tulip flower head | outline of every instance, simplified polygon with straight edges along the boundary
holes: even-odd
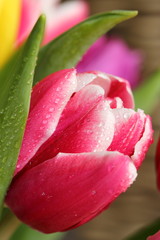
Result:
[[[75,69],[65,69],[50,75],[41,81],[33,88],[29,115],[13,181],[9,189],[6,199],[7,204],[20,220],[34,228],[45,233],[64,231],[80,226],[94,217],[104,210],[107,209],[112,202],[133,183],[137,175],[137,170],[140,166],[145,156],[147,150],[152,141],[152,130],[150,118],[144,114],[142,110],[134,111],[133,109],[134,105],[133,98],[128,82],[121,78],[99,72],[90,72],[77,74]]]

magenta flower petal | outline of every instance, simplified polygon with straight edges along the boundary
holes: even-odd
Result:
[[[121,78],[100,72],[93,71],[91,72],[85,73],[81,73],[77,74],[77,90],[79,90],[88,84],[94,84],[100,86],[105,90],[105,94],[106,98],[114,100],[112,99],[119,97],[123,102],[124,107],[129,108],[134,108],[134,101],[132,93],[130,87],[129,83],[125,80]]]
[[[59,138],[64,133],[65,129],[69,127],[77,121],[82,118],[93,108],[97,105],[100,100],[104,98],[104,91],[101,87],[93,85],[88,85],[78,92],[74,94],[74,95],[70,100],[66,106],[59,120],[59,122],[55,131],[52,135],[40,148],[37,152],[35,156],[33,157],[32,162],[36,163],[39,162],[46,160],[46,154],[49,158],[53,157],[52,153],[55,140]]]
[[[59,231],[64,231],[78,226],[88,221],[108,207],[111,202],[121,193],[126,190],[136,177],[136,170],[141,164],[147,150],[152,141],[152,130],[150,118],[141,111],[135,112],[132,108],[134,104],[132,94],[128,84],[123,79],[102,73],[96,72],[77,74],[73,68],[68,70],[62,70],[49,76],[37,84],[33,89],[29,115],[18,161],[16,172],[21,171],[14,178],[7,194],[6,201],[11,210],[24,222],[36,229],[47,233]]]
[[[160,231],[157,232],[157,233],[153,235],[148,237],[147,240],[160,240]]]
[[[110,38],[102,37],[93,45],[92,46],[82,59],[80,63],[77,66],[77,68],[78,72],[82,72],[95,70],[104,72],[118,76],[119,76],[129,81],[132,87],[136,86],[140,78],[140,77],[142,58],[141,54],[138,51],[129,49],[129,48],[122,39],[116,38]]]
[[[121,108],[117,109],[113,109],[112,111],[114,115],[116,120],[114,137],[112,142],[108,149],[110,151],[118,151],[126,155],[130,156],[134,153],[134,149],[137,142],[141,139],[144,129],[146,117],[144,113],[142,112],[137,112],[137,113],[133,110],[131,109]]]
[[[56,136],[62,133],[63,130],[70,126],[77,121],[82,118],[92,109],[99,103],[99,101],[104,99],[104,91],[100,86],[92,85],[88,85],[78,92],[74,94],[74,95],[70,100],[66,106],[63,112],[59,121],[59,123],[54,134]]]
[[[36,85],[33,90],[31,101],[31,106],[27,123],[24,136],[22,145],[18,160],[17,168],[16,169],[16,173],[22,169],[28,162],[33,156],[41,145],[51,136],[55,129],[59,120],[61,114],[64,108],[71,96],[75,90],[76,86],[76,73],[74,69],[64,70],[54,74],[50,75]]]
[[[134,101],[132,93],[130,87],[129,83],[125,80],[121,78],[110,75],[107,76],[110,78],[110,89],[108,95],[109,98],[120,97],[123,102],[124,107],[127,108],[134,108]]]
[[[151,121],[149,116],[147,114],[145,122],[144,129],[143,133],[139,141],[136,143],[133,155],[131,157],[136,167],[139,168],[141,164],[145,157],[147,151],[149,147],[153,142],[153,131]]]
[[[22,3],[21,13],[20,24],[17,38],[16,45],[17,45],[21,44],[29,34],[33,27],[41,12],[41,6],[40,1],[34,0],[23,0],[21,1]]]
[[[88,152],[97,151],[101,151],[106,150],[106,146],[109,146],[112,140],[114,132],[114,117],[110,110],[107,102],[103,100],[100,100],[98,104],[85,115],[65,130],[61,135],[54,143],[52,147],[52,150],[54,154],[53,156],[60,152],[71,153],[69,152],[75,153]]]
[[[104,209],[108,207],[111,202],[120,194],[126,190],[135,179],[137,174],[136,169],[129,157],[117,152],[99,152],[97,153],[65,154],[59,154],[54,158],[47,161],[29,170],[14,181],[8,193],[6,200],[8,206],[12,208],[12,210],[22,221],[38,230],[48,233],[67,230],[78,226],[88,221],[99,213]]]
[[[30,167],[36,164],[45,160],[47,155],[47,159],[54,157],[58,152],[71,153],[79,153],[84,152],[101,151],[106,150],[107,146],[111,144],[114,132],[114,117],[111,111],[107,102],[102,99],[97,104],[97,105],[92,108],[84,115],[79,119],[69,126],[58,135],[58,139],[54,139],[54,135],[52,140],[45,144],[35,156],[31,161],[32,165],[30,162]]]

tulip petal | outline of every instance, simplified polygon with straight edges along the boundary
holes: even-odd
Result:
[[[29,115],[24,136],[16,170],[16,173],[22,169],[28,162],[33,156],[41,145],[52,135],[56,127],[59,120],[61,114],[64,108],[71,96],[75,90],[76,86],[76,73],[74,69],[68,70],[63,70],[48,76],[42,81],[37,84],[33,89],[31,100],[31,106]]]
[[[91,83],[93,84],[97,84],[103,87],[106,91],[106,96],[112,99],[112,98],[119,97],[123,102],[124,107],[127,108],[134,108],[134,101],[132,93],[130,87],[129,83],[125,80],[123,79],[112,75],[100,73],[97,72],[97,79],[96,79]],[[96,72],[95,73],[96,75]]]
[[[77,87],[78,85],[78,89],[88,84],[95,84],[101,86],[105,91],[106,98],[110,98],[113,99],[117,97],[119,97],[123,102],[124,107],[127,108],[134,108],[134,101],[132,93],[130,87],[129,83],[125,80],[121,78],[107,74],[99,72],[92,71],[92,72],[85,73],[81,73],[77,74],[78,78],[77,77],[78,82]]]
[[[101,151],[105,150],[111,143],[113,138],[114,132],[114,117],[108,105],[107,101],[101,100],[94,107],[81,118],[79,119],[63,131],[54,142],[53,140],[47,147],[44,151],[37,154],[29,163],[28,168],[30,168],[36,165],[45,160],[51,158],[55,156],[60,152],[69,153],[76,153]]]
[[[54,141],[60,137],[63,133],[63,131],[69,127],[77,121],[82,118],[93,108],[94,108],[103,97],[104,95],[104,91],[101,87],[93,85],[88,85],[78,92],[74,94],[74,95],[70,100],[66,106],[60,118],[59,122],[55,131],[52,135],[40,148],[37,152],[35,156],[33,157],[32,162],[37,163],[37,162],[46,160],[46,155],[49,158],[54,157],[48,153],[53,149]]]
[[[104,98],[104,90],[99,86],[91,85],[89,85],[85,87],[80,91],[76,93],[75,94],[68,103],[62,114],[55,132],[54,135],[56,135],[60,132],[61,132],[76,121],[80,119],[94,107],[98,104],[98,102]]]
[[[144,112],[140,111],[136,113],[135,111],[131,109],[127,109],[123,108],[124,109],[113,109],[112,111],[115,117],[116,121],[115,128],[115,132],[113,140],[109,148],[107,149],[110,151],[118,151],[126,155],[130,156],[134,153],[135,146],[137,143],[141,138],[144,130],[145,122],[146,118]]]
[[[111,98],[107,98],[107,100],[110,105],[110,107],[114,109],[115,108],[122,108],[123,107],[123,103],[121,99],[118,97],[116,97],[112,99]]]
[[[62,231],[76,227],[88,221],[108,207],[110,203],[129,187],[131,183],[135,180],[137,173],[134,165],[129,157],[117,152],[98,152],[96,153],[66,154],[59,153],[55,158],[48,160],[37,166],[27,171],[13,182],[7,196],[6,201],[8,205],[12,210],[22,221],[40,231],[47,233]]]
[[[86,2],[82,1],[69,1],[67,2],[61,3],[60,5],[55,8],[55,6],[52,7],[46,12],[47,18],[48,16],[47,21],[46,31],[43,44],[46,44],[61,34],[80,22],[86,18],[89,14],[89,8]]]
[[[160,231],[157,232],[157,233],[153,235],[148,237],[147,240],[160,240]]]
[[[139,168],[141,164],[145,157],[145,155],[149,147],[153,142],[153,132],[151,120],[149,116],[147,114],[145,122],[144,129],[142,136],[138,142],[137,142],[135,146],[134,153],[131,157],[136,167]]]
[[[87,85],[93,81],[97,77],[96,74],[87,72],[88,73],[78,73],[77,76],[77,85],[76,92],[80,91],[82,89]]]
[[[17,37],[16,45],[20,45],[25,39],[29,34],[33,27],[41,12],[41,5],[39,0],[32,0],[30,1],[26,0],[22,0],[21,14],[20,21],[19,29]]]
[[[97,151],[101,151],[106,150],[106,146],[109,146],[112,140],[114,132],[114,117],[110,110],[110,109],[107,102],[103,100],[100,100],[99,103],[78,121],[77,121],[65,130],[58,139],[54,142],[52,151],[55,155],[59,152],[64,152],[68,153],[70,152],[75,153],[88,152]]]

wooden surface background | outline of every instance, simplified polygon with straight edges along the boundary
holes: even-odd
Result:
[[[109,11],[117,9],[130,10],[138,10],[139,13],[137,17],[120,24],[112,30],[112,33],[117,34],[123,37],[131,47],[135,47],[143,51],[144,56],[143,75],[146,76],[151,73],[155,69],[160,67],[160,0],[101,0],[88,0],[91,10],[91,14],[92,14],[104,11]]]
[[[83,226],[71,231],[66,235],[65,240],[120,240],[136,230],[159,217],[160,217],[160,194],[157,190],[156,185],[154,162],[155,151],[158,137],[160,130],[160,103],[159,103],[152,114],[153,120],[153,126],[155,131],[154,136],[154,143],[151,147],[141,168],[138,173],[138,177],[136,181],[127,192],[123,194],[111,205],[109,209],[104,212],[96,218]],[[121,35],[127,41],[130,46],[141,49],[144,55],[144,59],[143,76],[148,76],[151,72],[160,67],[160,0],[103,0],[88,0],[91,6],[91,13],[94,13],[116,9],[130,9],[139,10],[139,16],[120,25],[115,28],[112,33]]]

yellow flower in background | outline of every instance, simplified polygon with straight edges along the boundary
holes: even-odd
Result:
[[[62,33],[86,18],[88,15],[88,5],[83,1],[70,1],[60,4],[60,0],[0,0],[0,69],[4,65],[11,55],[15,49],[22,44],[25,39],[26,39],[38,18],[38,17],[42,12],[46,14],[48,21],[47,21],[45,34],[43,44],[45,44]]]
[[[13,53],[15,45],[15,41],[17,34],[19,24],[21,5],[21,1],[19,0],[0,0],[0,67],[2,67],[2,66],[12,53]]]

